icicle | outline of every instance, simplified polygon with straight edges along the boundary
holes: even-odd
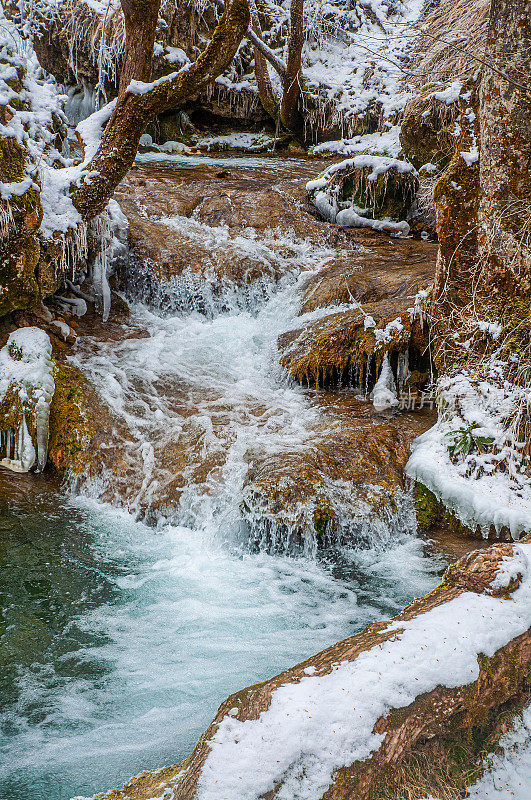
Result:
[[[36,459],[35,451],[32,440],[27,427],[25,413],[16,435],[14,438],[14,452],[12,453],[10,445],[9,451],[6,457],[0,461],[1,465],[14,472],[24,473],[29,471],[34,464]],[[10,433],[13,438],[13,433],[11,429]]]
[[[409,367],[408,350],[399,353],[397,373],[398,391],[401,392],[410,374]]]
[[[388,352],[385,352],[380,375],[371,395],[375,410],[383,410],[398,405],[396,386],[389,358]]]

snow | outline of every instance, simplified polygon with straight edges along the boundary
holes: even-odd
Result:
[[[409,173],[416,174],[414,167],[409,163],[401,160],[384,156],[367,154],[363,154],[342,161],[334,164],[329,167],[316,179],[309,181],[306,185],[306,190],[310,192],[324,188],[336,172],[358,169],[367,169],[371,170],[368,176],[369,181],[376,181],[378,177],[384,174],[394,168],[401,174],[405,174]]]
[[[463,524],[473,528],[480,527],[486,534],[493,525],[498,532],[506,526],[515,539],[524,531],[531,531],[531,486],[525,472],[520,444],[515,437],[515,425],[518,419],[518,409],[531,403],[529,392],[514,385],[503,378],[504,364],[493,359],[485,367],[485,376],[474,377],[464,370],[439,381],[439,419],[433,427],[414,441],[406,472],[412,478],[424,484],[453,512]],[[474,435],[492,440],[492,447],[474,448],[468,453],[452,458],[448,447],[453,436],[463,436],[462,431],[472,428]]]
[[[462,82],[458,81],[453,81],[450,85],[443,90],[434,92],[428,96],[450,105],[458,101],[462,87]]]
[[[173,64],[182,65],[186,64],[190,62],[190,60],[186,54],[181,48],[169,46],[166,46],[165,50],[164,59],[169,63]]]
[[[48,441],[48,425],[50,405],[55,389],[51,356],[52,349],[48,334],[36,327],[19,328],[11,333],[6,344],[0,351],[0,400],[4,398],[8,392],[13,392],[19,397],[23,410],[23,416],[18,430],[2,433],[2,444],[6,450],[6,455],[0,463],[13,471],[26,472],[36,463],[40,472],[46,465]],[[27,429],[26,418],[32,416],[36,431],[36,450]]]
[[[151,82],[145,82],[138,80],[131,80],[126,90],[127,93],[140,96],[145,95],[157,88],[171,82],[181,74],[186,71],[191,67],[191,62],[187,62],[180,70],[171,73]]]
[[[339,154],[348,156],[358,153],[368,153],[378,155],[383,155],[396,158],[400,155],[401,149],[401,145],[399,139],[400,126],[395,125],[383,132],[378,132],[370,134],[359,135],[349,139],[342,139],[338,141],[332,141],[324,142],[314,147],[312,151],[313,155]]]
[[[209,150],[213,149],[218,150],[233,149],[251,151],[260,151],[265,149],[274,147],[275,143],[275,138],[264,133],[245,133],[241,132],[225,135],[201,137],[196,139],[194,143],[196,148]]]
[[[499,742],[502,752],[491,756],[488,760],[488,768],[481,778],[472,786],[468,788],[468,800],[529,800],[531,793],[531,707],[527,707],[523,712],[511,731],[505,734]],[[438,800],[437,798],[429,797],[424,800]]]
[[[197,800],[256,800],[279,785],[276,795],[280,800],[317,800],[327,791],[335,770],[367,758],[380,746],[385,735],[373,733],[376,721],[392,709],[407,707],[420,695],[441,685],[453,688],[474,682],[479,676],[478,654],[492,655],[514,638],[527,631],[531,623],[531,581],[528,573],[517,590],[507,599],[468,592],[408,621],[394,621],[386,629],[395,633],[393,638],[362,653],[352,662],[344,661],[334,666],[329,674],[302,677],[298,683],[285,683],[273,691],[269,707],[256,719],[240,720],[225,715],[209,743],[211,750],[206,759],[198,785]],[[531,555],[531,544],[517,547],[520,557],[526,564]]]
[[[352,208],[348,208],[342,210],[336,214],[336,223],[343,227],[367,227],[374,230],[400,234],[405,236],[409,233],[410,227],[406,221],[395,222],[387,218],[381,220],[369,218],[359,214]]]
[[[460,154],[465,162],[467,166],[471,166],[479,160],[479,156],[478,147],[475,145],[470,148],[470,151],[461,151]]]
[[[388,218],[380,219],[374,219],[364,215],[369,209],[361,209],[354,205],[352,201],[344,201],[338,211],[337,186],[331,185],[337,172],[366,169],[370,171],[367,177],[369,181],[373,182],[390,170],[395,169],[402,174],[412,173],[417,174],[413,166],[407,162],[385,156],[366,154],[362,154],[331,165],[319,177],[308,182],[306,188],[314,205],[324,219],[338,224],[344,227],[368,227],[376,230],[389,232],[393,234],[405,235],[409,233],[410,227],[406,221],[395,222]]]

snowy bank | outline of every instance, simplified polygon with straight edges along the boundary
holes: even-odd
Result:
[[[473,528],[480,527],[484,535],[488,535],[493,525],[497,533],[507,527],[514,539],[531,529],[531,483],[526,472],[522,445],[517,436],[519,408],[528,406],[531,401],[530,393],[503,378],[503,363],[493,360],[484,377],[473,377],[466,370],[441,380],[439,385],[440,413],[437,423],[413,443],[411,457],[406,468],[407,475],[425,486],[467,526]]]
[[[27,472],[36,463],[39,471],[45,468],[47,457],[50,406],[55,388],[53,376],[52,350],[49,336],[38,327],[19,328],[10,335],[7,343],[0,351],[0,441],[1,465],[16,472]]]

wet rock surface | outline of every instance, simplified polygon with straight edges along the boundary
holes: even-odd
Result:
[[[268,376],[278,358],[293,376],[321,384],[323,375],[339,374],[361,362],[377,350],[373,329],[364,329],[363,321],[370,313],[379,329],[407,310],[415,296],[432,278],[435,245],[364,230],[345,230],[314,218],[306,199],[304,184],[317,170],[314,162],[278,157],[270,159],[190,159],[137,165],[115,193],[129,223],[129,256],[117,279],[127,297],[142,301],[155,310],[130,313],[116,296],[108,323],[104,324],[93,304],[86,315],[72,320],[51,307],[17,317],[17,325],[39,325],[49,331],[54,345],[56,391],[51,410],[50,458],[58,474],[77,485],[150,518],[186,519],[196,513],[189,497],[215,498],[231,479],[232,461],[246,430],[239,478],[243,497],[239,512],[255,545],[282,549],[324,541],[369,536],[368,516],[376,510],[387,533],[396,524],[412,525],[412,506],[397,507],[396,496],[404,489],[403,472],[411,441],[434,422],[428,407],[417,413],[378,412],[366,401],[368,382],[376,380],[377,360],[345,390],[299,392],[284,400],[285,373]],[[235,384],[223,371],[225,336],[230,360],[240,356],[230,353],[233,318],[246,337],[251,319],[257,330],[239,349],[250,348],[260,360],[264,337],[271,336],[264,367],[248,380],[266,384],[247,389],[244,372]],[[323,318],[280,335],[278,352],[271,322],[281,331],[286,322],[260,317],[267,301],[280,302],[288,296],[292,326],[297,325],[297,314],[325,314]],[[195,337],[206,338],[202,347],[220,352],[217,366],[187,363],[197,345]],[[398,349],[425,342],[421,326],[409,324],[391,361],[396,373]],[[327,307],[339,305],[342,311],[326,315]],[[184,357],[182,370],[173,365]]]
[[[279,338],[280,361],[297,380],[313,384],[346,383],[367,394],[374,385],[384,353],[391,354],[394,376],[398,379],[398,358],[400,353],[407,354],[408,362],[402,385],[417,389],[428,381],[427,364],[423,357],[428,343],[422,308],[418,306],[419,293],[427,291],[433,281],[437,246],[428,242],[390,238],[371,232],[356,240],[364,247],[356,256],[334,261],[310,279],[305,291],[301,314],[313,312],[331,306],[331,312],[287,332]],[[350,307],[334,310],[333,306],[343,304]]]

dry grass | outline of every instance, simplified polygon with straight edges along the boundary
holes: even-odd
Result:
[[[490,4],[489,0],[441,0],[443,1],[422,20],[423,30],[415,45],[411,68],[417,88],[429,83],[449,81],[467,77],[478,63],[473,56],[482,58],[484,53]]]

